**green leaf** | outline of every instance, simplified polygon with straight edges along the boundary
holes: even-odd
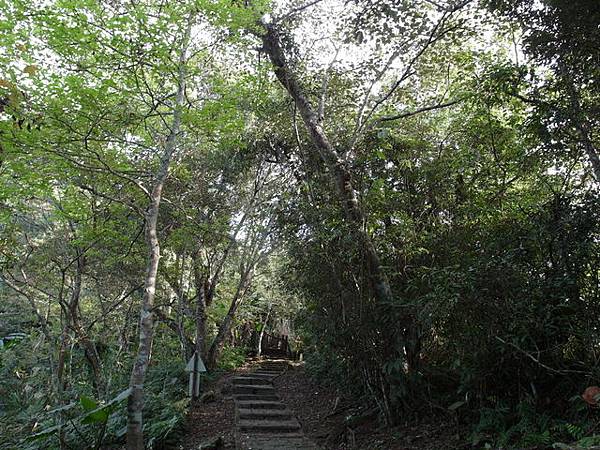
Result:
[[[116,405],[128,397],[131,393],[131,388],[128,388],[120,393],[104,405],[95,408],[91,410],[82,418],[81,423],[83,424],[102,423],[107,421],[111,413]],[[87,400],[92,400],[86,397],[85,397]],[[85,398],[82,395],[82,399]]]
[[[98,403],[94,400],[91,398],[84,395],[83,394],[80,398],[80,402],[84,410],[89,412],[98,408]]]
[[[82,424],[105,423],[108,419],[110,414],[106,406],[98,409],[91,412],[82,418],[81,422]]]

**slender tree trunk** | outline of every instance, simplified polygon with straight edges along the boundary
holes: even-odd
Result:
[[[63,308],[62,313],[63,321],[59,345],[57,361],[56,384],[58,404],[62,406],[66,405],[66,400],[64,397],[64,393],[67,387],[67,381],[65,375],[65,369],[67,362],[67,351],[69,340],[68,328],[69,324],[69,320],[66,313],[66,309]],[[58,415],[58,422],[61,427],[58,434],[59,446],[60,450],[66,449],[65,440],[65,430],[63,426],[66,421],[65,413],[61,410]]]
[[[168,327],[176,334],[179,335],[179,339],[180,339],[184,348],[184,355],[183,361],[187,362],[192,355],[195,343],[184,334],[181,333],[181,329],[178,323],[173,319],[167,316],[164,312],[158,308],[154,310],[154,314],[156,314],[158,320],[163,322]]]
[[[248,211],[246,211],[239,222],[233,235],[223,253],[214,266],[211,271],[203,268],[199,249],[193,257],[193,269],[194,281],[197,297],[195,316],[196,328],[196,338],[195,351],[205,359],[207,356],[206,327],[207,317],[207,308],[211,305],[226,262],[232,250],[236,244],[236,239],[240,231],[248,216]],[[256,189],[248,207],[249,209],[253,204],[258,191]]]
[[[195,351],[203,360],[205,356],[206,338],[206,317],[207,299],[209,295],[209,289],[206,277],[202,275],[201,269],[195,259],[194,262],[194,282],[196,289],[196,310],[195,314],[196,330]]]
[[[257,350],[257,356],[260,357],[262,353],[262,340],[264,336],[266,328],[271,312],[272,307],[269,304],[269,308],[266,315],[265,319],[261,324],[261,329],[258,337]]]
[[[172,290],[177,300],[177,309],[176,320],[170,318],[168,312],[166,314],[158,309],[154,312],[160,316],[160,320],[164,322],[178,336],[181,348],[181,354],[183,362],[187,362],[193,353],[194,344],[188,345],[192,341],[185,335],[184,319],[186,314],[189,310],[188,303],[189,302],[185,291],[184,284],[186,264],[187,257],[184,251],[182,254],[177,254],[175,265],[178,267],[178,277],[170,277],[165,273],[165,278]]]
[[[290,68],[283,49],[279,32],[275,25],[262,22],[265,32],[262,36],[263,48],[268,55],[274,67],[275,75],[294,101],[320,159],[324,162],[335,185],[339,200],[343,208],[346,220],[350,225],[365,256],[367,273],[374,291],[376,300],[381,304],[389,304],[393,299],[392,291],[378,254],[372,241],[365,228],[367,220],[353,185],[350,171],[329,140],[324,130],[319,116],[307,97],[295,75]],[[419,343],[412,340],[416,325],[413,318],[408,312],[399,325],[405,340],[404,347],[406,355],[411,357],[413,367],[417,365]]]
[[[217,333],[209,349],[207,357],[207,367],[212,370],[215,367],[224,345],[225,339],[229,332],[239,305],[243,299],[251,278],[252,269],[246,269],[241,273],[239,282],[234,296],[232,300],[228,311],[220,325]]]
[[[320,157],[327,166],[335,184],[339,199],[342,204],[347,221],[352,224],[353,230],[359,240],[367,261],[369,277],[374,289],[376,297],[380,302],[386,302],[392,300],[392,292],[378,255],[371,239],[365,229],[366,219],[353,186],[350,172],[330,142],[324,131],[317,113],[306,96],[298,81],[288,65],[277,28],[272,24],[263,23],[266,33],[262,34],[263,49],[269,56],[274,68],[275,75],[293,99],[309,133],[311,139],[318,152]]]
[[[224,346],[225,338],[229,331],[239,304],[239,297],[236,295],[232,301],[229,309],[226,315],[220,325],[217,334],[212,343],[207,356],[208,369],[213,370],[216,366],[216,364]]]
[[[100,358],[95,345],[89,338],[82,324],[79,309],[85,262],[85,255],[77,249],[76,273],[74,278],[70,301],[69,302],[69,311],[71,326],[77,337],[78,343],[82,349],[92,371],[93,377],[93,384],[99,398],[103,395],[104,383]]]
[[[235,237],[240,229],[238,225],[238,229],[219,260],[216,265],[212,274],[206,273],[203,269],[199,251],[193,256],[193,273],[197,299],[195,315],[196,329],[196,341],[195,350],[203,359],[206,355],[206,331],[207,309],[211,304],[225,264],[230,252],[235,244]],[[242,222],[246,219],[244,215]]]
[[[191,347],[187,345],[187,338],[185,334],[184,321],[185,313],[185,309],[187,301],[183,286],[184,277],[186,262],[186,254],[184,251],[182,255],[178,255],[178,259],[181,259],[180,271],[180,275],[175,288],[175,292],[177,299],[177,333],[180,341],[182,353],[182,358],[186,363],[192,354]]]
[[[162,194],[162,190],[167,177],[171,160],[176,147],[176,143],[181,124],[182,110],[185,99],[186,55],[191,33],[192,15],[190,15],[185,33],[183,37],[178,64],[178,83],[171,127],[150,195],[150,201],[145,216],[145,238],[148,249],[147,265],[141,309],[139,328],[139,343],[137,355],[133,366],[130,381],[131,392],[128,399],[127,412],[128,417],[127,430],[127,450],[144,450],[143,428],[144,384],[150,359],[153,335],[153,320],[152,311],[154,303],[156,284],[160,255],[160,246],[157,231],[157,225]]]
[[[579,124],[577,128],[580,134],[586,152],[590,161],[596,182],[600,183],[600,153],[593,143],[589,136],[591,136],[588,129],[587,124]]]
[[[128,400],[128,416],[127,449],[132,450],[142,450],[144,446],[142,426],[143,426],[142,413],[144,401],[144,384],[147,368],[149,363],[153,334],[153,323],[152,310],[155,294],[157,273],[160,255],[160,250],[156,227],[163,184],[165,180],[156,183],[152,192],[152,199],[145,218],[146,222],[145,228],[146,240],[149,250],[144,289],[142,301],[139,328],[139,343],[137,355],[133,368],[130,381],[131,394]]]
[[[64,379],[66,362],[67,348],[69,338],[67,325],[66,322],[63,326],[60,338],[58,354],[57,361],[57,369],[56,369],[58,396],[62,402],[62,395],[65,389],[66,385],[66,380]]]

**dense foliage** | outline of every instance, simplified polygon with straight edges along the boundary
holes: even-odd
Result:
[[[432,414],[466,426],[464,440],[476,448],[541,447],[563,442],[590,445],[598,439],[598,409],[580,397],[586,387],[600,384],[600,124],[598,120],[600,92],[600,4],[592,0],[382,1],[252,2],[199,1],[116,2],[100,0],[0,1],[0,449],[140,447],[169,448],[180,440],[188,405],[186,363],[195,352],[203,357],[211,378],[242,363],[247,354],[256,353],[263,331],[289,334],[294,352],[303,353],[313,376],[378,409],[381,423],[391,427]]]

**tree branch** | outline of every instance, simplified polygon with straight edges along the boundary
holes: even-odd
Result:
[[[452,106],[461,102],[465,100],[464,98],[460,98],[443,103],[438,103],[434,105],[425,106],[411,111],[407,111],[393,115],[388,116],[384,116],[378,119],[379,122],[383,122],[396,120],[413,116],[425,112],[446,108]]]

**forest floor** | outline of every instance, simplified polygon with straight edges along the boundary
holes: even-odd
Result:
[[[250,371],[253,365],[249,364],[233,371],[227,372],[203,386],[203,393],[211,392],[215,395],[210,397],[209,401],[197,401],[192,404],[187,420],[184,440],[181,449],[188,450],[197,450],[200,445],[215,438],[221,437],[223,442],[222,450],[235,450],[235,414],[234,401],[232,395],[232,379],[236,376]]]
[[[457,436],[456,424],[446,421],[441,422],[434,419],[428,422],[421,422],[392,428],[379,426],[376,416],[365,413],[357,403],[351,403],[338,393],[317,384],[308,376],[301,364],[294,364],[287,371],[275,379],[274,384],[281,399],[296,416],[301,424],[305,435],[325,450],[453,450],[470,447]],[[205,403],[197,402],[192,406],[187,422],[185,439],[181,448],[185,450],[197,450],[201,444],[220,436],[223,441],[222,449],[235,450],[235,421],[234,404],[232,396],[232,379],[238,375],[252,370],[252,363],[244,367],[224,374],[204,387],[204,392],[212,391],[215,397]],[[360,418],[349,427],[347,419],[350,415]]]

